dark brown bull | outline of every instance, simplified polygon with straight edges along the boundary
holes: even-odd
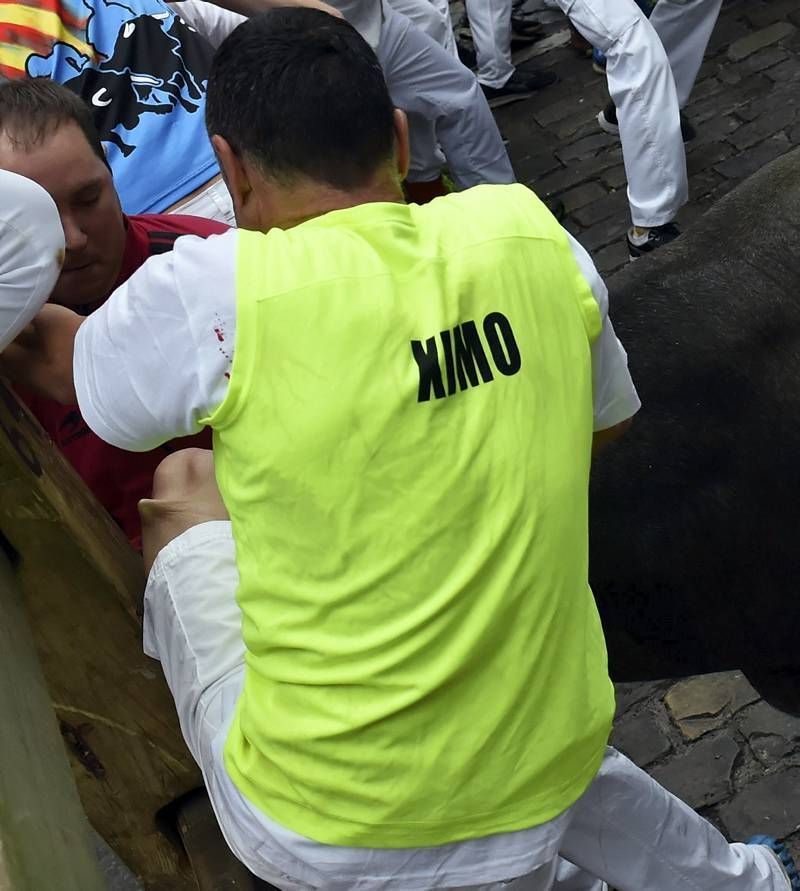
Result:
[[[591,579],[608,636],[612,674],[619,681],[742,667],[767,697],[787,708],[800,708],[800,317],[800,149],[767,166],[717,203],[683,238],[653,256],[629,265],[609,281],[612,319],[625,348],[644,406],[628,435],[596,460],[591,491]]]

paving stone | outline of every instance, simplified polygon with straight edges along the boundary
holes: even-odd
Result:
[[[793,12],[797,10],[797,0],[772,0],[765,4],[749,3],[744,14],[755,29],[763,28],[773,23],[783,21]]]
[[[766,76],[776,82],[783,82],[795,79],[800,78],[800,60],[792,57],[765,72]]]
[[[672,750],[672,744],[651,712],[644,711],[638,714],[630,714],[623,717],[616,723],[611,738],[611,744],[620,750],[639,766],[644,767],[666,755]],[[623,245],[626,261],[627,259],[627,248]],[[615,245],[605,250],[619,247]]]
[[[724,160],[732,155],[734,151],[733,147],[726,141],[719,141],[699,145],[688,151],[686,157],[687,171],[690,176],[703,171]]]
[[[624,242],[624,236],[630,224],[628,212],[624,214],[610,217],[606,220],[600,222],[580,233],[578,237],[580,242],[590,253],[608,245],[613,241],[619,240]]]
[[[746,58],[744,63],[747,68],[754,72],[762,71],[771,67],[789,58],[789,54],[787,50],[780,46],[769,46]]]
[[[723,84],[715,77],[708,77],[702,80],[698,80],[693,87],[691,95],[693,100],[699,100],[714,94],[723,88]]]
[[[592,257],[596,267],[602,276],[608,276],[624,265],[629,261],[629,253],[627,245],[624,239],[613,243],[602,249],[594,253]]]
[[[735,85],[727,87],[716,94],[696,102],[692,101],[685,110],[689,118],[696,122],[701,122],[721,114],[727,114],[743,106],[750,101],[767,95],[775,89],[774,83],[762,73],[751,75]]]
[[[646,699],[658,696],[670,682],[667,681],[652,681],[648,682],[632,682],[615,684],[616,706],[616,714],[618,718],[626,712],[633,706]],[[627,246],[625,249],[627,259]]]
[[[583,160],[594,157],[602,150],[619,141],[605,132],[598,132],[558,149],[555,153],[562,163],[567,163],[576,160]]]
[[[749,122],[754,121],[763,116],[784,109],[788,106],[797,107],[797,85],[791,83],[774,84],[767,94],[758,96],[738,107],[735,111],[735,116]]]
[[[567,79],[549,88],[537,98],[536,106],[532,112],[533,117],[541,126],[546,127],[550,126],[575,112],[576,88],[575,82]],[[584,86],[577,98],[591,108],[596,106],[598,110],[606,104],[607,98],[605,87],[602,79],[598,77],[596,85]]]
[[[619,190],[615,192],[605,193],[602,198],[575,211],[572,215],[581,225],[587,228],[614,215],[628,215],[628,198],[625,190]]]
[[[727,182],[723,177],[712,170],[705,170],[689,178],[689,190],[691,202],[699,202],[711,195],[717,192],[718,188],[723,182]]]
[[[519,181],[527,183],[533,183],[550,173],[561,169],[561,164],[552,152],[545,151],[522,158],[513,164],[515,172]]]
[[[800,108],[790,105],[784,105],[783,107],[761,116],[749,124],[742,126],[729,137],[729,141],[736,149],[741,150],[748,148],[788,127],[797,119]]]
[[[731,43],[741,37],[743,29],[742,24],[736,19],[735,15],[722,13],[720,16],[709,40],[706,52],[706,56],[715,56],[722,50],[727,48]]]
[[[732,114],[722,114],[708,119],[696,128],[697,134],[694,140],[687,144],[686,148],[687,152],[691,152],[701,145],[726,139],[741,126],[741,121]]]
[[[779,21],[767,27],[751,33],[733,42],[730,46],[727,53],[729,59],[736,61],[743,59],[763,48],[786,38],[794,32],[795,27],[792,23],[785,21]]]
[[[559,198],[563,201],[567,214],[608,195],[606,191],[598,182],[589,182],[561,194]]]
[[[732,790],[731,779],[735,762],[740,752],[738,744],[729,736],[724,734],[702,740],[664,765],[653,768],[648,772],[660,783],[691,806],[697,809],[719,803],[728,797]]]
[[[792,145],[796,145],[800,144],[800,123],[790,130],[788,136],[789,140]]]
[[[764,702],[760,702],[736,718],[736,723],[747,738],[754,755],[766,768],[779,765],[781,761],[798,749],[800,745],[800,718],[789,715],[776,709]]]
[[[608,189],[619,189],[627,184],[627,176],[623,163],[604,171],[599,176]]]
[[[665,694],[664,701],[674,722],[686,739],[692,740],[723,725],[728,715],[735,713],[745,706],[759,699],[758,695],[741,672],[727,672],[699,676],[678,682]]]
[[[772,160],[785,153],[792,146],[785,133],[780,133],[744,152],[728,159],[715,166],[715,170],[728,178],[740,179],[750,175]]]
[[[750,784],[736,794],[731,801],[720,808],[719,815],[730,836],[735,839],[744,839],[753,834],[766,834],[781,838],[788,836],[800,829],[800,815],[797,804],[800,800],[800,768],[793,768],[786,771],[765,776]]]
[[[559,193],[595,177],[603,170],[619,163],[621,159],[621,151],[617,145],[609,151],[581,162],[572,163],[568,166],[545,177],[538,183],[537,190],[542,194],[550,194]]]

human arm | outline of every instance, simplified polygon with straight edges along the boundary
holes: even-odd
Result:
[[[592,448],[593,454],[609,443],[623,435],[632,423],[632,417],[640,408],[641,404],[628,368],[626,352],[616,335],[609,314],[609,302],[607,289],[587,252],[568,232],[567,237],[580,271],[590,288],[600,311],[602,328],[599,335],[592,345],[593,402],[594,410],[594,432]]]
[[[147,451],[171,439],[196,433],[202,428],[201,419],[212,413],[225,397],[233,356],[235,333],[235,288],[236,230],[204,240],[190,236],[179,238],[171,252],[151,258],[84,322],[76,339],[74,361],[75,389],[81,413],[89,427],[106,442],[129,451]]]

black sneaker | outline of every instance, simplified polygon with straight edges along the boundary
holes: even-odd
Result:
[[[607,106],[597,115],[597,120],[599,125],[604,132],[614,135],[619,136],[619,129],[616,108],[613,102],[609,102]],[[696,135],[696,130],[688,119],[681,111],[680,114],[680,119],[683,142],[687,143],[694,139]]]
[[[557,82],[559,77],[554,72],[540,69],[528,69],[523,72],[515,71],[504,85],[498,89],[481,84],[482,89],[491,107],[496,107],[521,100],[544,88]]]
[[[673,222],[650,228],[644,236],[634,236],[632,228],[627,231],[627,241],[630,260],[635,260],[676,239],[681,233],[679,227]]]

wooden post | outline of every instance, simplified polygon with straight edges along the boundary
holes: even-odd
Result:
[[[179,844],[170,840],[156,826],[156,814],[182,795],[202,785],[200,773],[182,741],[173,702],[158,664],[143,654],[138,612],[144,584],[141,560],[14,394],[0,382],[0,531],[19,556],[13,574],[22,593],[45,681],[66,743],[82,803],[92,825],[149,888],[167,891],[197,888],[188,860]],[[5,726],[0,739],[17,732],[19,721],[0,709]],[[15,669],[8,669],[4,652],[1,684],[19,685]],[[50,887],[46,884],[28,886],[34,891]],[[31,757],[38,757],[32,739]],[[48,845],[45,839],[35,839],[35,844]]]
[[[88,823],[83,813],[38,662],[17,586],[5,555],[0,552],[0,712],[4,726],[0,734],[0,889],[11,891],[104,891],[104,884],[93,850]]]

